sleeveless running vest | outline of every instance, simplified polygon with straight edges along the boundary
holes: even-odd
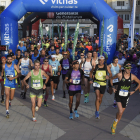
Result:
[[[44,69],[44,64],[43,64],[41,69],[44,71],[45,71],[46,75],[48,71],[48,73],[51,73],[49,69],[49,64],[47,68],[48,69]],[[43,79],[47,79],[46,78],[43,74]]]
[[[85,61],[83,67],[84,72],[84,76],[89,77],[91,69],[92,69],[92,58],[90,62],[87,62],[85,58]]]
[[[16,85],[17,83],[17,79],[15,79],[11,81],[9,81],[8,77],[15,77],[17,74],[16,70],[14,68],[14,64],[12,63],[11,67],[8,67],[6,63],[5,65],[4,76],[4,84],[8,84],[9,85],[13,84]]]
[[[29,64],[30,66],[29,61],[29,57],[26,61],[24,58],[22,58],[21,63],[21,74],[25,76],[29,73]]]
[[[103,68],[99,68],[97,64],[96,66],[95,71],[95,78],[94,82],[95,82],[102,86],[106,86],[106,79],[107,71],[107,67],[105,64]]]
[[[67,74],[67,73],[70,68],[70,64],[68,59],[64,60],[63,58],[62,65],[62,74]]]
[[[39,69],[39,71],[38,75],[35,76],[33,73],[33,69],[31,72],[31,87],[38,90],[38,89],[42,89],[43,87],[43,79],[41,75],[41,69]]]
[[[122,74],[122,78],[120,82],[118,84],[118,88],[116,94],[118,96],[122,98],[128,98],[130,95],[129,90],[130,92],[131,84],[131,74],[130,72],[130,77],[127,79],[125,79],[124,74]]]
[[[111,63],[111,70],[110,68],[112,75],[113,76],[115,76],[118,72],[119,74],[119,70],[120,70],[118,63],[116,67]]]

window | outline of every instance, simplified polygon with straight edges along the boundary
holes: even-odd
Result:
[[[129,14],[126,14],[125,16],[125,20],[129,20]]]
[[[117,6],[126,6],[124,4],[126,3],[123,1],[117,1]]]
[[[136,20],[139,20],[139,15],[136,15],[135,19],[136,17]]]
[[[136,3],[138,5],[140,5],[140,0],[137,0]]]
[[[135,28],[134,31],[135,35],[137,32],[139,35],[139,28]]]
[[[5,6],[6,8],[6,1],[1,1],[1,6]]]
[[[119,17],[123,19],[123,15],[119,15]]]

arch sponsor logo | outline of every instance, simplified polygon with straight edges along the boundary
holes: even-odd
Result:
[[[10,28],[9,30],[10,26],[7,22],[7,24],[5,24],[5,28],[4,37],[5,45],[9,45],[10,43],[10,37],[9,36],[10,32]]]
[[[51,0],[52,4],[77,4],[79,2],[76,0]],[[50,0],[38,0],[44,5]]]
[[[106,28],[110,31],[108,32],[113,32],[113,30],[114,26],[112,25],[110,25]]]

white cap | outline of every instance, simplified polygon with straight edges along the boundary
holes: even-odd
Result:
[[[51,58],[56,58],[56,55],[51,55]]]
[[[39,45],[40,45],[40,43],[36,44]]]
[[[106,58],[102,55],[100,55],[98,59],[104,59]]]

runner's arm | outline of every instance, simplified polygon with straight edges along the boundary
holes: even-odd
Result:
[[[112,76],[112,74],[109,66],[107,66],[107,70],[109,74],[109,78],[113,77]]]
[[[121,73],[122,69],[121,71],[121,65],[119,65],[120,71]]]
[[[31,70],[27,75],[23,80],[23,81],[26,87],[27,86],[29,85],[26,83],[26,80],[30,78],[31,76]]]
[[[19,66],[21,63],[21,59],[20,59],[17,66],[19,70]]]
[[[49,65],[49,69],[51,73],[50,76],[53,76],[52,67],[53,66]]]
[[[113,88],[113,79],[117,79],[118,78],[120,82],[122,75],[122,73],[119,73],[114,76],[112,78],[111,76],[110,83]]]
[[[4,66],[3,64],[1,74],[1,78],[0,78],[1,80],[4,75],[5,64]]]
[[[136,81],[134,82],[138,83],[138,85],[136,89],[134,89],[136,90],[131,92],[130,91],[131,95],[135,93],[139,88],[140,90],[140,81],[136,76],[132,74],[132,81]]]
[[[90,72],[90,77],[92,80],[93,76],[92,78],[93,74],[93,73],[95,69],[94,66]]]

